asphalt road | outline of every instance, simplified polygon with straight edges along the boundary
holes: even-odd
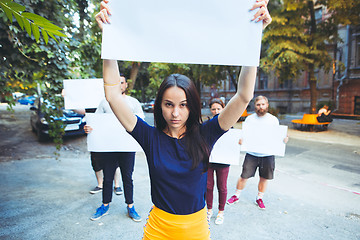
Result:
[[[51,143],[37,143],[28,124],[26,108],[19,107],[11,117],[0,108],[0,213],[0,239],[141,239],[146,217],[151,205],[149,181],[145,157],[143,153],[137,153],[134,177],[134,199],[136,208],[144,220],[136,224],[126,216],[126,207],[123,196],[113,196],[109,215],[93,223],[89,218],[97,207],[101,204],[101,194],[92,195],[88,192],[96,183],[86,148],[86,138],[82,137],[65,139],[64,147],[60,151],[61,156],[59,160],[55,160],[52,154],[54,147]],[[269,185],[264,201],[267,208],[264,212],[255,207],[254,201],[257,191],[257,177],[248,181],[247,188],[243,191],[239,203],[225,208],[225,220],[223,225],[215,225],[213,217],[210,226],[212,239],[273,239],[337,239],[360,239],[360,137],[357,133],[360,129],[359,121],[351,121],[335,120],[328,132],[302,132],[289,128],[290,141],[287,146],[285,157],[277,157],[275,179]],[[241,171],[241,166],[231,166],[228,182],[228,196],[234,192],[236,181]],[[297,116],[287,116],[280,120],[282,124],[289,125],[289,119]],[[147,114],[147,121],[151,121],[151,115]],[[218,197],[214,193],[215,203]]]

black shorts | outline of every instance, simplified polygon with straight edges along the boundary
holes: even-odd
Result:
[[[241,176],[242,178],[247,179],[255,176],[256,169],[259,168],[259,176],[266,179],[270,180],[273,179],[274,175],[275,163],[275,156],[257,157],[247,153],[244,160],[242,173]]]
[[[102,158],[101,152],[90,152],[91,162],[92,167],[95,172],[97,172],[103,169],[102,162],[103,156]]]
[[[91,160],[92,167],[95,172],[97,172],[101,170],[103,170],[103,162],[107,160],[110,156],[112,157],[114,153],[119,153],[117,152],[90,152]],[[119,152],[121,157],[122,156],[125,154],[123,152]],[[114,154],[117,156],[119,156],[119,154]],[[125,156],[127,156],[126,153]]]

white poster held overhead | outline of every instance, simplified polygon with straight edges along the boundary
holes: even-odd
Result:
[[[93,128],[91,132],[87,137],[87,141],[88,151],[99,152],[136,152],[143,151],[141,147],[133,137],[129,134],[126,131],[114,114],[104,113],[87,113],[86,118],[87,124]]]
[[[215,144],[211,152],[209,162],[213,163],[217,163],[235,165],[239,165],[240,157],[240,149],[239,140],[241,137],[241,130],[239,129],[230,129],[230,130],[221,136]]]
[[[64,100],[65,109],[78,109],[93,108],[97,108],[101,100],[105,98],[103,82],[103,79],[72,79],[70,80],[63,80],[64,89],[65,93]]]
[[[287,137],[287,126],[279,125],[262,125],[247,123],[244,122],[242,126],[243,136],[242,140],[241,151],[253,152],[272,155],[283,156],[285,155],[285,149],[286,145],[283,140]]]
[[[250,21],[258,10],[249,11],[256,0],[184,0],[180,1],[168,0],[120,0],[109,0],[109,6],[111,11],[110,24],[104,24],[102,43],[102,59],[109,59],[148,62],[158,62],[204,64],[227,65],[259,66],[259,62],[262,31],[262,22]]]

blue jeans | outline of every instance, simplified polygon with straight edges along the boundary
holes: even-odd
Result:
[[[110,203],[112,199],[113,187],[113,181],[116,168],[120,166],[120,169],[123,185],[125,200],[125,204],[133,204],[133,185],[132,174],[134,169],[135,157],[135,152],[101,152],[102,157],[103,173],[104,178],[102,195],[104,204]]]

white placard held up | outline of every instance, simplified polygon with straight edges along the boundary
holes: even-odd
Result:
[[[239,140],[241,137],[241,130],[239,129],[230,129],[230,130],[221,136],[215,144],[211,152],[210,159],[209,157],[209,162],[214,163],[218,163],[235,165],[239,165],[240,157],[240,149]]]
[[[65,109],[78,109],[93,108],[97,108],[101,100],[105,98],[103,82],[103,79],[72,79],[70,80],[64,80],[63,83],[65,92],[64,101]]]
[[[114,114],[102,113],[87,113],[86,118],[87,124],[93,128],[92,133],[88,134],[87,139],[88,151],[99,152],[132,152],[143,151],[141,147],[133,137],[129,134],[126,131]]]
[[[242,126],[243,134],[242,140],[241,151],[261,153],[261,154],[265,154],[281,156],[285,156],[285,149],[286,145],[283,141],[287,134],[287,126],[279,125],[261,125],[248,123],[244,122]]]
[[[256,0],[184,0],[180,1],[168,0],[109,0],[109,6],[111,11],[110,24],[104,24],[102,44],[102,58],[132,61],[202,64],[227,65],[259,66],[262,29],[262,22],[250,21],[258,9],[249,11]]]

